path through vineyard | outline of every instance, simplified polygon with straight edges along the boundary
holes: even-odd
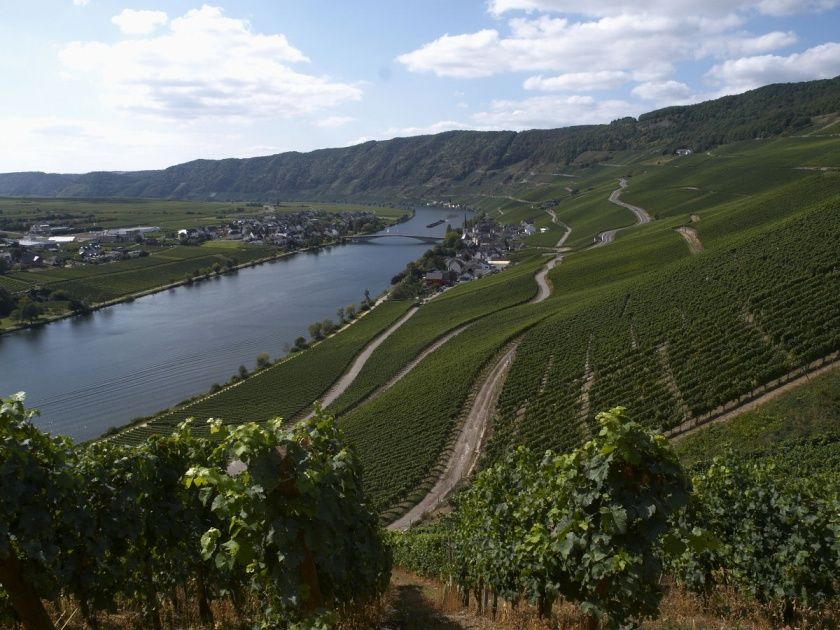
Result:
[[[334,402],[352,383],[356,378],[375,350],[390,336],[418,311],[418,307],[415,306],[411,308],[396,322],[368,344],[357,357],[350,367],[328,391],[321,400],[321,405],[325,408]],[[306,418],[310,418],[314,415],[314,411],[310,411]]]
[[[489,421],[496,408],[499,395],[513,361],[519,342],[515,342],[507,347],[480,387],[459,433],[444,471],[431,490],[423,499],[403,516],[388,526],[389,530],[399,530],[406,529],[426,514],[435,510],[463,480],[468,476],[477,460]]]
[[[608,201],[614,204],[625,208],[633,212],[637,219],[636,225],[649,223],[652,219],[645,209],[622,201],[619,198],[621,193],[627,186],[627,181],[624,177],[619,180],[619,188],[613,191],[609,196]],[[612,242],[617,232],[625,228],[616,228],[602,232],[596,236],[597,242],[591,247],[602,247]]]
[[[446,597],[445,588],[439,581],[423,578],[395,567],[392,572],[387,614],[385,621],[376,630],[458,630],[464,628],[495,628],[488,620],[477,618],[466,612],[446,612],[440,604]]]
[[[691,227],[684,226],[675,229],[683,238],[686,242],[692,254],[696,254],[705,250],[699,238],[697,230]]]
[[[543,268],[536,274],[535,279],[538,285],[538,293],[531,301],[531,303],[538,303],[543,301],[551,295],[551,286],[547,276],[551,269],[561,262],[564,257],[559,253],[572,231],[571,227],[562,223],[558,220],[554,211],[549,209],[546,211],[551,217],[553,223],[557,225],[563,225],[567,228],[565,232],[555,245],[558,254],[549,260]]]

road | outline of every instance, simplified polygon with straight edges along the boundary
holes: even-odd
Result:
[[[675,229],[683,238],[686,242],[692,254],[696,254],[704,251],[704,247],[701,241],[700,241],[698,233],[696,229],[684,226]]]
[[[652,219],[645,209],[622,201],[619,198],[621,193],[627,186],[627,180],[624,178],[619,178],[619,188],[613,191],[609,196],[608,201],[614,204],[625,208],[631,211],[637,217],[637,225],[649,223]],[[602,232],[596,236],[596,243],[591,247],[593,248],[605,246],[613,241],[616,233],[620,230],[627,228],[617,228]]]

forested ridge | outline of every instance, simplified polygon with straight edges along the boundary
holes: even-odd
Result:
[[[811,122],[811,117],[840,111],[840,77],[828,80],[773,85],[695,105],[670,107],[600,125],[586,125],[547,130],[511,131],[453,131],[432,135],[368,142],[354,146],[241,159],[197,160],[160,170],[121,173],[107,172],[65,175],[41,173],[0,173],[0,195],[25,196],[214,199],[260,198],[268,200],[297,198],[342,199],[352,196],[372,199],[413,200],[450,194],[462,190],[480,190],[503,184],[524,171],[556,168],[580,162],[587,154],[632,149],[647,149],[668,153],[685,146],[699,152],[723,143],[794,133]]]

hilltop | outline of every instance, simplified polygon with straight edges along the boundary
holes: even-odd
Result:
[[[605,152],[642,149],[668,153],[685,146],[700,151],[735,141],[791,134],[811,124],[811,117],[840,111],[840,77],[828,80],[771,85],[737,95],[688,106],[667,107],[633,118],[621,118],[609,124],[526,131],[453,131],[432,135],[369,142],[349,147],[318,150],[306,153],[290,152],[255,158],[192,161],[160,170],[129,172],[96,172],[84,174],[51,174],[36,172],[0,174],[0,195],[21,196],[207,199],[345,199],[349,197],[375,199],[410,200],[498,188],[529,171],[546,171],[570,165],[584,165],[605,159]]]

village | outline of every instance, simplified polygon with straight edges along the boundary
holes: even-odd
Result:
[[[41,223],[30,226],[26,234],[18,238],[0,238],[0,271],[110,263],[147,256],[153,251],[178,245],[199,245],[207,241],[233,241],[274,247],[283,252],[338,242],[344,237],[354,234],[375,232],[385,227],[386,222],[371,211],[359,211],[332,213],[316,208],[302,211],[231,220],[215,225],[186,226],[179,229],[166,231],[157,226],[142,226],[96,230],[72,233],[68,227]],[[264,206],[262,210],[271,210],[274,206]]]

